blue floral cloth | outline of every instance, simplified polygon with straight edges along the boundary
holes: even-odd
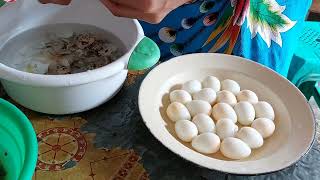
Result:
[[[244,57],[258,62],[271,68],[284,76],[287,76],[288,70],[296,45],[296,41],[309,8],[311,4],[311,0],[196,0],[185,4],[173,11],[159,24],[149,24],[141,21],[141,23],[147,36],[153,39],[159,45],[162,55],[160,60],[164,61],[176,56],[190,53],[203,52],[214,52],[231,54]]]

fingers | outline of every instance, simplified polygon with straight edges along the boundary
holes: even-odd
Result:
[[[66,5],[70,4],[71,0],[39,0],[39,2],[45,4],[50,3],[57,4]]]
[[[100,0],[115,16],[131,18],[138,19],[146,21],[150,23],[158,23],[172,10],[180,6],[190,0]],[[66,5],[70,4],[71,0],[40,0],[38,1],[45,4],[48,3],[52,3],[57,4]]]
[[[170,9],[171,10],[176,8],[190,0],[111,0],[111,2],[134,9],[140,10],[146,13],[157,13],[166,10]]]
[[[121,5],[117,3],[115,3],[110,0],[101,0],[101,1],[115,16],[132,18],[137,19],[143,20],[152,23],[158,23],[166,16],[168,12],[166,11],[161,12],[157,13],[147,13],[140,11],[136,10],[136,9]]]
[[[154,12],[161,9],[163,5],[161,5],[162,1],[163,0],[111,0],[111,2],[134,9],[139,10],[143,12],[148,13]]]
[[[189,1],[190,0],[167,0],[165,6],[163,6],[167,9],[170,9],[171,10],[175,9]]]

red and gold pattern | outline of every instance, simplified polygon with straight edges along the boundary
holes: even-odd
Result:
[[[54,171],[66,169],[64,165],[72,161],[74,162],[78,162],[82,159],[85,154],[87,146],[87,143],[83,135],[79,132],[77,128],[64,128],[59,127],[55,128],[47,129],[40,132],[37,136],[39,147],[39,152],[37,166],[37,170],[45,170]]]
[[[39,157],[36,170],[34,174],[33,180],[69,180],[73,179],[90,180],[120,179],[125,180],[131,180],[139,179],[143,180],[148,179],[147,173],[139,162],[140,158],[133,150],[129,150],[113,149],[109,150],[103,149],[97,149],[94,144],[95,135],[93,134],[81,132],[79,128],[84,124],[87,123],[85,119],[78,117],[67,117],[58,120],[54,118],[45,117],[33,112],[26,110],[25,112],[31,121],[35,130],[36,130],[39,144]]]

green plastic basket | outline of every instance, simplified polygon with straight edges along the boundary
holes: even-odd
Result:
[[[298,86],[299,88],[309,100],[310,96],[314,96],[319,106],[320,106],[320,92],[319,87],[315,87],[316,82],[320,80],[320,22],[310,22],[306,21],[308,22],[304,22],[304,26],[299,38],[297,48],[293,57],[289,71],[288,75],[288,79]]]
[[[6,101],[0,98],[0,138],[1,136],[0,145],[0,164],[1,166],[0,171],[2,171],[0,179],[9,180],[30,180],[34,172],[36,165],[38,153],[38,147],[36,135],[31,123],[25,115],[17,108],[13,105]]]

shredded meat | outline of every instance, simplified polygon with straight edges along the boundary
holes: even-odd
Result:
[[[66,38],[59,38],[55,40],[45,43],[45,47],[42,49],[52,56],[53,62],[49,65],[47,74],[53,75],[70,74],[78,73],[99,68],[108,64],[119,58],[121,54],[118,48],[112,44],[105,40],[99,39],[92,34],[88,33],[83,33],[79,34],[74,34],[70,37]]]

